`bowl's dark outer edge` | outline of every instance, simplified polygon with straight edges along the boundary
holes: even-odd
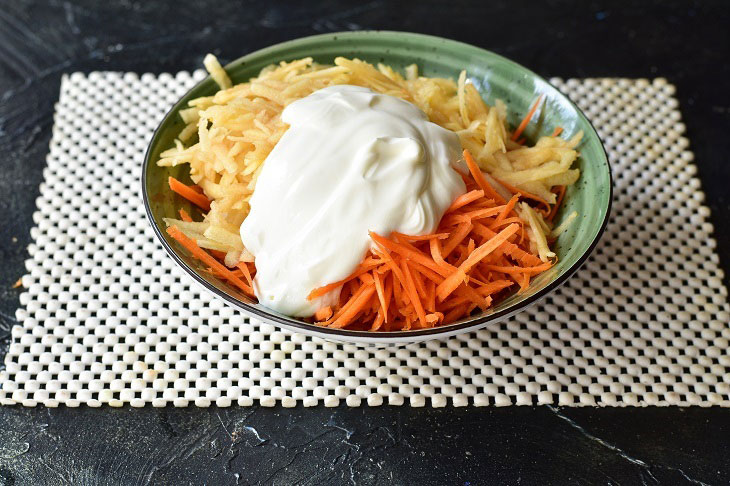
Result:
[[[608,167],[609,185],[608,204],[604,219],[599,230],[588,248],[580,258],[560,276],[533,295],[511,307],[459,324],[407,331],[393,331],[386,333],[379,333],[322,327],[273,314],[268,313],[226,294],[202,278],[180,258],[168,242],[156,224],[152,212],[147,191],[146,176],[148,166],[152,163],[150,159],[153,140],[169,118],[174,115],[176,103],[166,114],[154,132],[146,151],[142,168],[142,196],[147,216],[155,234],[170,257],[198,283],[211,292],[247,314],[273,321],[278,325],[285,328],[344,338],[356,338],[365,342],[382,343],[382,337],[394,338],[437,337],[441,334],[480,329],[491,322],[500,320],[520,312],[543,298],[561,285],[582,266],[595,249],[608,224],[612,207],[613,195],[613,176],[610,163],[602,141],[600,145]],[[336,32],[311,36],[307,38],[345,36],[367,32],[378,32],[400,34],[410,36],[444,40],[483,50],[516,64],[552,87],[567,99],[579,114],[583,116],[596,134],[598,133],[590,120],[570,98],[544,78],[523,66],[488,50],[450,39],[406,32],[390,31],[359,31],[355,32]],[[181,99],[209,78],[208,76],[191,88]],[[305,38],[300,38],[264,48],[269,49]],[[243,57],[255,54],[261,50],[250,53]]]

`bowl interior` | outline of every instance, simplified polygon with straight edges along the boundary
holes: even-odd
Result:
[[[477,327],[520,310],[558,285],[580,265],[597,241],[608,217],[611,195],[611,179],[609,165],[598,135],[583,114],[562,94],[545,80],[523,67],[496,54],[465,44],[436,37],[396,32],[353,32],[313,36],[273,46],[242,57],[226,66],[226,70],[234,83],[244,82],[257,75],[262,68],[273,63],[310,56],[320,63],[332,63],[336,56],[355,57],[374,63],[382,62],[399,69],[413,63],[417,64],[422,75],[457,78],[461,69],[466,69],[468,77],[489,105],[500,99],[507,103],[509,123],[516,125],[540,94],[545,94],[546,101],[537,121],[528,126],[525,135],[530,140],[549,134],[558,126],[564,127],[563,137],[570,137],[582,129],[585,135],[579,147],[581,155],[576,164],[582,174],[577,183],[568,189],[563,206],[556,217],[557,225],[574,210],[579,214],[568,230],[561,234],[554,246],[559,261],[553,268],[535,278],[527,293],[511,295],[485,314],[475,316],[428,332],[432,334]],[[258,304],[205,272],[199,262],[191,258],[165,232],[164,217],[177,217],[177,211],[181,206],[199,218],[199,211],[171,192],[166,182],[169,175],[188,182],[187,165],[171,168],[156,167],[160,152],[171,147],[175,138],[184,125],[178,114],[190,99],[215,93],[218,88],[209,76],[193,88],[169,112],[154,135],[146,155],[143,177],[143,196],[158,236],[164,240],[171,255],[189,273],[210,290],[247,312],[262,317],[275,324],[318,332],[324,331],[307,323],[278,314]],[[357,331],[329,330],[340,336],[364,334]],[[421,330],[405,332],[412,334],[425,333]]]

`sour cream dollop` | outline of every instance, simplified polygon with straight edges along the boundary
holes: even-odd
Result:
[[[373,244],[368,231],[387,236],[394,231],[416,236],[433,232],[452,201],[466,190],[462,179],[451,167],[459,158],[460,144],[456,134],[430,122],[425,114],[411,103],[361,87],[341,85],[322,89],[287,106],[281,119],[290,126],[265,161],[250,202],[250,213],[240,228],[243,244],[255,257],[257,272],[254,282],[254,291],[261,304],[283,314],[299,317],[312,316],[320,307],[337,303],[340,288],[311,301],[306,298],[312,290],[347,277],[359,264]]]

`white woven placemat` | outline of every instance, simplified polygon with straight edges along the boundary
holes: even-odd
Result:
[[[63,79],[50,152],[39,197],[20,309],[0,381],[0,403],[31,405],[168,405],[295,404],[335,406],[344,400],[349,406],[409,403],[414,406],[536,404],[621,406],[626,405],[730,405],[730,315],[708,216],[672,86],[661,80],[596,79],[553,81],[584,109],[606,142],[616,181],[612,220],[595,253],[580,271],[554,294],[513,319],[467,335],[394,349],[369,349],[334,344],[251,322],[203,291],[167,257],[149,227],[139,195],[140,166],[149,137],[165,112],[203,73],[158,76],[110,73],[68,75]]]

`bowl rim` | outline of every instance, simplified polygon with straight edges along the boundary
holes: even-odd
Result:
[[[404,331],[375,332],[322,327],[292,318],[267,312],[227,294],[210,283],[184,262],[168,242],[155,222],[147,189],[147,171],[152,162],[150,158],[153,144],[166,122],[176,114],[176,106],[191,92],[210,79],[209,75],[198,82],[174,103],[162,119],[153,133],[148,144],[141,169],[142,197],[147,217],[156,236],[170,257],[200,285],[210,292],[248,315],[287,329],[326,337],[356,340],[363,343],[381,343],[385,341],[421,340],[477,330],[493,322],[497,322],[520,312],[554,291],[578,270],[594,251],[607,226],[612,208],[613,192],[613,176],[611,166],[604,145],[593,124],[570,98],[544,78],[523,65],[491,51],[477,46],[443,37],[409,32],[384,30],[363,30],[357,31],[334,32],[296,38],[253,51],[226,64],[225,69],[245,61],[252,57],[283,49],[304,41],[366,36],[396,35],[414,40],[424,40],[445,42],[454,46],[482,51],[523,70],[556,90],[591,128],[598,139],[601,152],[608,171],[608,202],[603,220],[595,236],[583,254],[559,276],[532,295],[502,310],[485,314],[463,322],[437,327]]]

